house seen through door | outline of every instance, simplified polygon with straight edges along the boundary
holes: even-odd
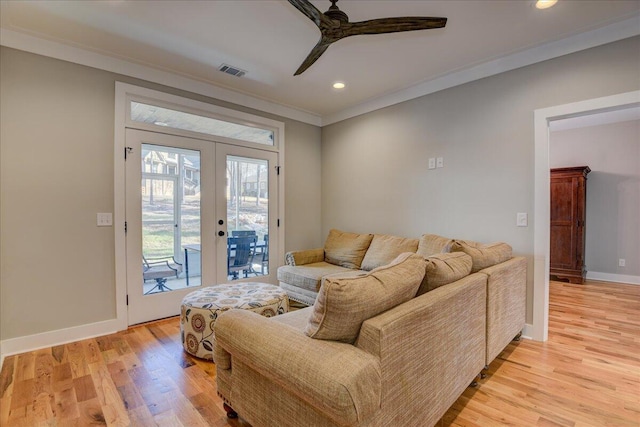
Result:
[[[269,253],[278,249],[277,187],[277,153],[269,150],[142,130],[126,129],[126,221],[127,285],[129,325],[178,314],[181,299],[188,293],[201,287],[236,281],[274,282],[274,267],[270,262]]]

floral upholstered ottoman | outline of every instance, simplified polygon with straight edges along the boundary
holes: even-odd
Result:
[[[265,283],[243,282],[244,283],[224,284],[207,287],[187,294],[182,301],[180,325],[182,343],[185,351],[194,356],[209,360],[213,359],[213,327],[218,316],[221,312],[231,309],[243,309],[253,311],[266,317],[270,317],[288,312],[289,308],[289,300],[285,291],[280,287]]]

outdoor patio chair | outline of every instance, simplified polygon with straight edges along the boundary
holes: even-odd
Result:
[[[177,278],[182,271],[182,265],[176,261],[174,257],[154,258],[147,259],[143,254],[143,279],[145,283],[148,280],[156,280],[156,285],[144,294],[154,293],[153,291],[157,289],[158,293],[173,290],[166,286],[167,278],[173,277]]]
[[[231,232],[231,236],[234,237],[256,236],[256,231],[254,230],[232,230]]]
[[[228,276],[232,276],[234,281],[239,278],[239,273],[243,273],[245,278],[248,277],[248,274],[252,273],[257,275],[253,268],[254,250],[257,240],[257,235],[248,235],[250,236],[236,237],[232,237],[228,238],[227,250],[228,270]]]
[[[269,238],[268,234],[264,234],[264,246],[261,253],[262,257],[261,266],[261,274],[264,275],[265,273],[265,269],[266,267],[268,272],[269,254]]]

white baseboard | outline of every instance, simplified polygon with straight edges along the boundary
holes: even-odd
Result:
[[[126,325],[116,319],[104,321],[78,326],[35,334],[31,335],[8,339],[0,341],[0,367],[1,367],[5,357],[12,355],[68,343],[81,340],[109,334],[126,329]]]
[[[610,282],[640,285],[640,276],[625,275],[617,274],[605,273],[588,271],[586,277],[589,280],[603,281]]]
[[[525,324],[525,325],[522,331],[522,335],[521,338],[532,340],[533,332],[533,325],[531,324]]]

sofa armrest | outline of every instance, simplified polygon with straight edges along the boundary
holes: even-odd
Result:
[[[293,251],[285,253],[285,260],[286,264],[291,266],[302,265],[320,262],[324,261],[324,248],[318,248],[314,249],[298,251]]]
[[[523,257],[514,257],[514,258],[479,271],[487,276],[487,360],[485,364],[489,365],[504,349],[509,343],[525,327],[526,313],[526,302],[527,260]]]
[[[281,322],[276,322],[252,312],[243,310],[230,310],[220,315],[215,324],[216,346],[214,354],[217,358],[226,353],[220,360],[222,365],[229,365],[233,376],[234,362],[242,363],[327,415],[339,424],[357,424],[368,418],[379,409],[381,396],[381,375],[379,361],[373,356],[349,344],[313,339],[294,328]]]
[[[405,414],[420,414],[421,425],[434,425],[464,391],[484,367],[486,344],[485,326],[486,314],[486,275],[473,274],[424,294],[364,322],[356,346],[379,357],[383,376],[382,413],[393,412],[391,419],[402,420]]]

